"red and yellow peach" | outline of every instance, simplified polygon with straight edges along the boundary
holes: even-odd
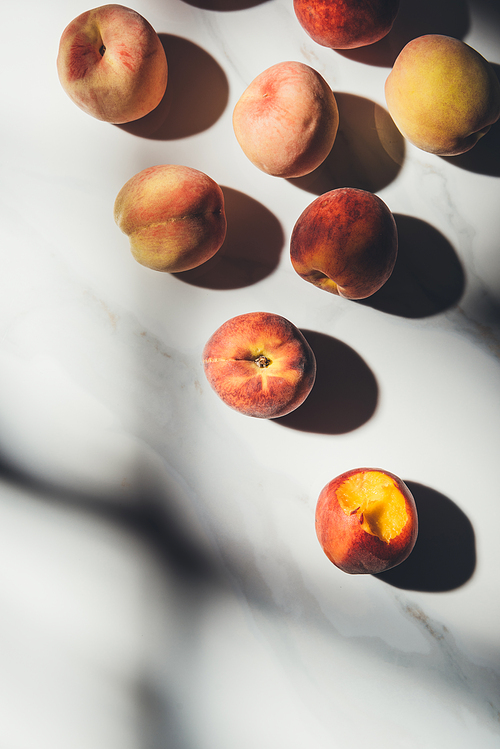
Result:
[[[380,40],[388,34],[392,27],[399,9],[399,0],[294,0],[294,10],[299,23],[312,39],[320,45],[334,49],[351,49],[370,45]]]
[[[121,231],[129,237],[131,251],[137,262],[153,270],[174,273],[195,268],[214,256],[224,242],[227,226],[222,189],[214,180],[202,172],[190,167],[175,165],[162,165],[150,167],[133,176],[122,188],[116,198],[114,208],[114,219]]]
[[[212,388],[225,404],[244,415],[266,419],[270,419],[286,415],[300,406],[308,396],[314,384],[316,373],[316,361],[313,351],[299,329],[287,319],[277,314],[262,312],[253,312],[231,318],[218,328],[206,343],[203,353],[203,364],[206,377]]]
[[[339,188],[319,196],[300,215],[293,229],[290,244],[290,257],[293,268],[305,280],[326,291],[350,299],[361,299],[369,297],[379,289],[391,275],[397,257],[398,243],[397,227],[393,215],[385,203],[373,193],[355,188]]]

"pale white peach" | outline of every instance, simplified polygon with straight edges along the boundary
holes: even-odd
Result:
[[[264,71],[254,79],[240,97],[233,111],[233,127],[236,138],[244,153],[255,166],[269,175],[286,178],[295,178],[310,173],[324,161],[333,146],[338,128],[339,118],[335,97],[329,85],[319,73],[309,66],[299,62],[290,61],[276,64]]]

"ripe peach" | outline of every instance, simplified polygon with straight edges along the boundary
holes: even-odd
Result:
[[[300,24],[312,39],[320,45],[334,49],[348,49],[357,48],[369,45],[378,41],[388,34],[392,27],[399,8],[399,0],[294,0],[294,10]]]
[[[210,338],[204,347],[203,356],[204,371],[210,386],[227,405],[243,414],[254,417],[268,419],[279,417],[291,412],[301,405],[312,389],[316,374],[316,361],[313,351],[298,328],[285,318],[273,313],[255,312],[237,316],[225,322]]]
[[[337,104],[333,92],[322,76],[312,68],[300,62],[283,62],[272,66],[256,77],[242,94],[233,111],[233,126],[236,138],[245,154],[254,165],[266,173],[276,177],[290,178],[299,177],[309,173],[321,164],[330,152],[336,136],[339,120]]]
[[[406,138],[421,150],[443,156],[459,155],[471,149],[500,117],[500,84],[491,65],[475,50],[460,40],[445,35],[429,34],[414,39],[405,46],[398,56],[385,84],[385,96],[388,109],[397,127]]]
[[[224,198],[222,190],[216,182],[204,173],[190,167],[174,165],[162,165],[148,168],[133,176],[122,188],[116,198],[114,208],[114,219],[121,231],[129,237],[131,251],[137,262],[154,270],[173,273],[187,270],[197,267],[216,254],[225,239],[227,225],[224,206]]]
[[[300,215],[293,229],[290,244],[290,254],[292,265],[297,273],[305,280],[328,292],[350,299],[363,299],[371,295],[385,283],[391,274],[396,260],[398,245],[397,229],[393,215],[385,203],[377,196],[370,192],[353,188],[338,188],[316,198]]]
[[[385,571],[403,562],[409,555],[415,544],[418,531],[418,517],[414,499],[409,489],[400,478],[385,470],[369,468],[358,468],[343,473],[328,483],[321,492],[317,503],[315,520],[317,537],[327,557],[340,569],[347,573],[354,574],[366,573],[375,574]]]
[[[100,120],[116,124],[121,124],[144,117],[159,104],[166,90],[168,75],[168,67],[165,52],[157,34],[148,21],[132,9],[116,4],[108,4],[82,13],[67,26],[61,36],[57,61],[57,70],[62,87],[75,104],[88,114]]]

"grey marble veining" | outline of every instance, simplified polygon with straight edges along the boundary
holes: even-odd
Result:
[[[428,30],[461,36],[499,68],[499,14],[482,1],[413,4],[402,0],[400,22],[387,43],[363,54],[333,52],[314,44],[298,26],[289,0],[248,3],[241,0],[145,0],[133,6],[161,33],[172,69],[174,111],[166,118],[115,128],[78,111],[61,89],[54,64],[61,31],[83,9],[76,1],[30,2],[5,9],[8,33],[4,41],[1,193],[2,289],[0,300],[0,681],[1,749],[364,749],[495,748],[500,743],[500,574],[498,460],[500,444],[500,244],[499,235],[500,171],[497,125],[470,154],[447,160],[418,151],[399,136],[385,109],[383,86],[398,44]],[[229,233],[221,261],[176,277],[149,271],[136,263],[113,219],[113,201],[125,181],[145,167],[162,163],[184,164],[204,171],[224,187]],[[309,335],[321,366],[314,396],[294,415],[270,423],[241,416],[219,401],[204,378],[200,355],[207,338],[230,316],[260,309],[283,314]],[[401,252],[392,278],[375,298],[357,304],[318,291],[295,275],[288,256],[290,234],[301,211],[319,194],[345,183],[378,193],[395,213]],[[337,95],[340,117],[338,138],[325,164],[309,177],[286,181],[260,173],[241,152],[232,132],[231,111],[246,85],[266,67],[287,58],[305,62],[320,71]],[[419,540],[409,561],[385,576],[348,576],[336,569],[321,551],[314,532],[314,510],[319,491],[337,474],[361,464],[387,468],[403,478],[414,493],[421,520]]]

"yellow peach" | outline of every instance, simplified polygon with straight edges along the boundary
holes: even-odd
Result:
[[[413,144],[424,151],[443,156],[459,155],[471,149],[500,117],[500,84],[491,65],[474,49],[460,40],[444,35],[430,34],[415,38],[406,45],[398,56],[385,84],[385,94],[388,110],[401,133]]]

